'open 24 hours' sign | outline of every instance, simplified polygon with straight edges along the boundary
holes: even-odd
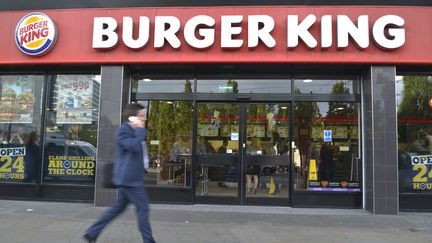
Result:
[[[25,165],[24,161],[26,154],[26,147],[12,147],[10,148],[0,148],[0,181],[20,181],[24,180],[26,176]]]

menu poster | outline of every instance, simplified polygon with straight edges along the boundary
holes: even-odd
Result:
[[[312,138],[317,139],[322,139],[323,137],[323,130],[325,130],[321,127],[312,127]]]
[[[288,127],[286,126],[279,126],[277,129],[277,131],[279,134],[281,138],[288,138]]]
[[[35,100],[33,93],[33,84],[32,80],[14,80],[10,81],[2,82],[2,85],[0,101],[0,123],[32,123],[33,113],[33,108]]]
[[[344,126],[334,126],[333,128],[332,126],[333,133],[333,137],[336,138],[341,138],[345,139],[348,138],[348,127]]]
[[[323,139],[323,131],[326,130],[331,130],[332,132],[332,136],[333,138],[344,139],[348,138],[348,134],[349,132],[348,127],[344,126],[328,126],[324,129],[321,127],[312,127],[312,138],[317,139]]]
[[[231,133],[239,133],[239,125],[235,124],[236,125],[231,125]]]
[[[258,137],[260,138],[265,137],[265,126],[263,125],[247,125],[247,136],[250,137]]]
[[[220,130],[220,136],[225,137],[231,136],[230,131],[231,130],[230,125],[224,124],[225,125],[221,125]]]
[[[254,134],[254,125],[247,125],[247,137],[252,137],[256,136]]]
[[[356,138],[358,138],[358,127],[356,126],[351,126],[350,131],[349,129],[350,137],[351,139]]]
[[[216,127],[210,124],[198,124],[198,135],[206,137],[213,137],[218,136],[218,127]]]
[[[59,75],[57,79],[57,111],[56,118],[57,124],[92,124],[92,109],[93,87],[93,79],[80,80],[78,76],[61,76]]]

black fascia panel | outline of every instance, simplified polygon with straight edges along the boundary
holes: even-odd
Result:
[[[140,7],[173,7],[196,6],[261,6],[284,5],[329,5],[360,6],[358,5],[369,6],[375,6],[379,5],[388,6],[432,6],[432,0],[350,0],[335,0],[331,1],[325,0],[248,0],[209,0],[205,1],[201,0],[72,0],[68,1],[54,0],[40,0],[36,1],[20,0],[0,0],[0,11],[27,10],[54,9],[90,8],[117,8]]]

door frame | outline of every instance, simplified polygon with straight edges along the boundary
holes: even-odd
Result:
[[[253,158],[251,155],[247,155],[246,150],[247,134],[246,136],[247,126],[247,113],[246,106],[252,104],[285,104],[289,105],[288,114],[289,119],[288,126],[289,131],[288,146],[289,151],[291,151],[292,129],[293,131],[291,117],[292,102],[287,101],[283,102],[267,101],[269,102],[255,102],[251,100],[232,102],[222,101],[198,101],[195,107],[198,107],[199,104],[239,104],[239,137],[238,144],[239,154],[230,156],[238,160],[238,171],[237,176],[238,182],[237,197],[209,196],[204,196],[200,195],[196,188],[193,191],[195,200],[193,201],[196,203],[205,203],[216,204],[220,203],[227,204],[252,205],[291,206],[291,195],[293,187],[292,178],[292,155],[287,156],[289,165],[288,180],[288,194],[284,197],[247,197],[245,187],[246,165],[248,164],[248,157],[251,156],[249,159]],[[204,160],[224,156],[219,154],[213,154],[197,155],[195,151],[197,134],[194,134],[193,147],[193,152],[194,163],[193,171],[196,172],[201,160]],[[283,155],[271,155],[273,156],[260,157],[267,159],[274,159],[278,156],[285,156]],[[198,123],[198,114],[196,114],[194,127]],[[191,184],[195,185],[196,181]],[[197,133],[196,129],[193,130]],[[197,176],[192,178],[197,178]]]

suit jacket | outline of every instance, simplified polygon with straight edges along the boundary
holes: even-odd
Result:
[[[126,122],[121,125],[117,130],[115,139],[116,139],[115,163],[113,173],[113,184],[120,186],[144,186],[144,178],[145,174],[143,156],[143,148],[142,143],[145,139],[147,130],[144,128],[133,128]]]

